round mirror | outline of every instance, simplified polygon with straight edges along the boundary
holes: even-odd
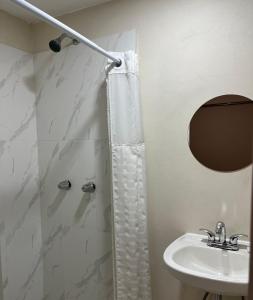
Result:
[[[252,144],[253,122],[253,100],[239,95],[223,95],[212,99],[200,107],[193,116],[190,123],[189,134],[189,146],[193,155],[200,163],[209,168],[218,171],[229,172],[241,169],[251,164],[252,160]]]

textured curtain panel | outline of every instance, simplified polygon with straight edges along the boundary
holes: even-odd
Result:
[[[140,104],[137,55],[134,52],[130,51],[125,53],[113,53],[123,61],[122,66],[118,68],[107,68],[108,117],[111,153],[112,181],[112,205],[114,240],[114,268],[115,300],[151,300],[150,274],[147,232],[146,193],[145,164],[145,149],[143,137]]]

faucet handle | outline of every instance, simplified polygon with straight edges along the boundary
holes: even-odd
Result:
[[[199,230],[205,232],[206,233],[208,237],[208,241],[213,242],[215,241],[215,233],[210,230],[204,228],[200,228]]]
[[[230,236],[229,243],[232,245],[237,245],[238,243],[238,239],[241,237],[248,237],[248,235],[244,234],[234,234]]]
[[[218,235],[219,234],[222,232],[222,228],[226,228],[225,223],[221,221],[218,221],[216,224],[215,231]]]

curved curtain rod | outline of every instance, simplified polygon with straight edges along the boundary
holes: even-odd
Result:
[[[24,0],[9,0],[12,2],[29,11],[34,14],[42,20],[55,27],[59,29],[67,34],[71,37],[86,45],[97,52],[105,56],[113,61],[116,65],[116,66],[120,66],[122,62],[121,61],[121,60],[115,57],[105,50],[96,44],[79,33],[63,23],[35,6]]]

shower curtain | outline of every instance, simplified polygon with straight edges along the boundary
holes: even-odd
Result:
[[[109,132],[111,153],[112,193],[113,240],[114,268],[114,289],[115,300],[151,300],[150,273],[147,231],[146,192],[145,169],[145,149],[143,137],[139,91],[138,68],[137,55],[132,51],[122,53],[112,53],[117,57],[121,59],[122,65],[117,68],[112,68],[110,60],[108,63],[107,74],[108,128]]]

